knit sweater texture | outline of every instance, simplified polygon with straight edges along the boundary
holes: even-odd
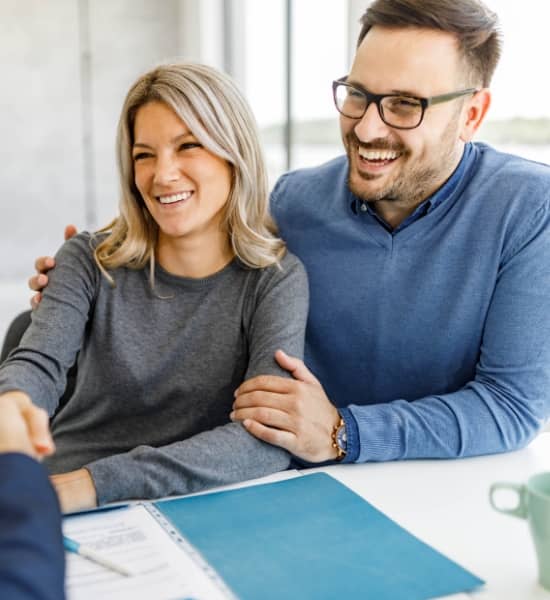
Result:
[[[310,310],[306,333],[306,361],[344,417],[348,435],[347,461],[376,461],[400,459],[457,457],[500,452],[521,447],[534,437],[550,414],[550,167],[499,152],[484,144],[470,144],[456,175],[436,193],[445,199],[403,228],[391,231],[348,189],[348,158],[342,156],[320,167],[287,173],[278,182],[272,194],[272,210],[287,245],[305,264],[310,284]]]
[[[0,369],[0,392],[20,388],[52,416],[64,389],[66,373],[78,354],[78,378],[74,395],[53,419],[52,429],[57,451],[46,463],[52,474],[87,467],[93,479],[100,504],[130,498],[149,498],[200,491],[205,488],[252,478],[287,468],[290,456],[284,451],[255,439],[240,424],[229,422],[234,390],[246,379],[261,374],[289,375],[276,365],[273,354],[279,347],[292,355],[302,356],[308,300],[307,281],[303,265],[288,252],[278,268],[248,269],[236,258],[222,270],[201,280],[174,276],[157,265],[154,288],[150,286],[148,269],[117,268],[111,272],[116,286],[112,287],[93,261],[91,235],[84,233],[65,243],[59,252],[40,306],[33,314],[32,323],[19,345]]]

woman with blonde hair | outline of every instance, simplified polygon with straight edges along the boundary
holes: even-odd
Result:
[[[234,391],[242,381],[258,374],[285,374],[272,357],[279,347],[294,356],[302,355],[307,306],[307,281],[302,264],[286,250],[269,215],[267,177],[252,112],[233,82],[226,76],[207,66],[185,63],[160,66],[140,77],[127,94],[118,126],[117,154],[121,188],[120,215],[109,225],[95,234],[81,233],[64,244],[56,256],[56,265],[32,323],[19,344],[0,369],[0,396],[23,394],[54,416],[68,370],[78,354],[78,378],[72,397],[53,418],[52,429],[57,451],[47,462],[64,510],[76,510],[130,498],[150,498],[193,492],[212,486],[261,476],[287,467],[291,458],[285,451],[254,439],[240,424],[229,421]]]

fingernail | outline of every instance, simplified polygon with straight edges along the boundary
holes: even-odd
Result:
[[[52,453],[54,449],[52,444],[47,442],[35,442],[35,448],[37,452],[41,455],[48,455]]]

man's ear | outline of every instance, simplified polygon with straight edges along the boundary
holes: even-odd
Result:
[[[471,140],[481,124],[491,104],[491,91],[487,88],[483,88],[475,93],[471,99],[465,103],[464,110],[464,119],[460,135],[460,139],[465,142],[469,142]]]

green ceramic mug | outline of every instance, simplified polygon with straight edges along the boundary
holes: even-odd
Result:
[[[492,507],[499,512],[519,517],[527,520],[529,524],[536,551],[539,571],[539,583],[545,588],[550,590],[550,472],[544,472],[533,476],[524,484],[519,484],[507,482],[496,482],[490,488],[489,497]],[[505,508],[498,505],[496,501],[496,496],[499,490],[509,490],[515,492],[518,497],[518,504],[513,508]]]

